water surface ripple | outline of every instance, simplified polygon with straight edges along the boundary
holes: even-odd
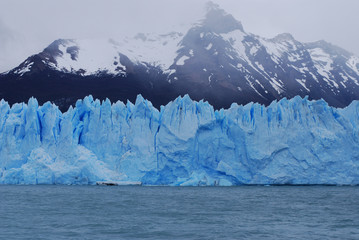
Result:
[[[123,186],[119,187],[97,186],[6,186],[2,185],[0,189],[0,239],[342,239],[359,239],[359,187],[311,186],[286,186],[200,187],[135,187]]]

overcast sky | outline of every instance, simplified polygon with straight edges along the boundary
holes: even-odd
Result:
[[[206,0],[51,0],[0,0],[0,72],[8,70],[17,65],[30,55],[39,52],[54,40],[60,38],[90,38],[105,37],[118,38],[124,35],[133,35],[138,32],[166,32],[180,28],[185,29],[191,22],[199,20],[204,14]],[[245,31],[269,38],[284,32],[289,32],[298,40],[304,42],[314,41],[323,39],[339,46],[359,56],[359,0],[212,0],[243,23]]]

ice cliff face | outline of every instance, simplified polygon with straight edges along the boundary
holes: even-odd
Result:
[[[48,103],[38,107],[37,99],[31,98],[27,104],[16,104],[11,107],[3,99],[0,103],[0,184],[93,184],[97,181],[140,181],[146,185],[228,185],[251,184],[359,184],[359,102],[355,101],[345,109],[332,108],[324,101],[311,101],[297,97],[290,100],[284,99],[267,107],[252,103],[242,106],[234,104],[227,110],[214,111],[213,107],[206,102],[194,102],[188,96],[180,97],[158,110],[148,101],[138,96],[135,104],[118,102],[111,104],[109,100],[101,102],[89,96],[77,102],[75,107],[62,114],[55,105]]]

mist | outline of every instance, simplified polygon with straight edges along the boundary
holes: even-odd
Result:
[[[200,20],[204,16],[206,0],[170,0],[133,0],[129,1],[107,0],[100,1],[94,0],[59,1],[49,0],[0,0],[0,72],[8,70],[18,65],[30,55],[40,52],[53,41],[60,38],[68,38],[72,39],[83,38],[120,38],[124,36],[132,36],[139,32],[148,32],[165,33],[171,31],[185,31],[193,23]],[[341,47],[359,56],[359,33],[356,29],[359,22],[359,15],[357,11],[359,7],[359,1],[355,0],[342,1],[338,0],[275,0],[271,1],[263,0],[212,0],[243,24],[245,31],[269,38],[284,32],[290,32],[298,41],[309,42],[323,39]]]

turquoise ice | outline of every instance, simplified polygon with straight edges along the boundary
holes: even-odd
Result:
[[[63,113],[53,104],[49,102],[40,107],[36,99],[31,98],[28,103],[15,104],[11,107],[3,99],[0,103],[0,184],[94,184],[98,181],[138,181],[146,185],[229,185],[252,184],[359,184],[359,101],[354,101],[345,109],[337,109],[329,106],[324,100],[312,101],[298,97],[289,100],[283,99],[268,106],[252,103],[242,106],[234,104],[227,110],[214,110],[209,103],[202,101],[198,102],[191,100],[189,96],[179,97],[158,110],[139,95],[135,104],[94,100],[92,96],[77,101],[76,106]]]

